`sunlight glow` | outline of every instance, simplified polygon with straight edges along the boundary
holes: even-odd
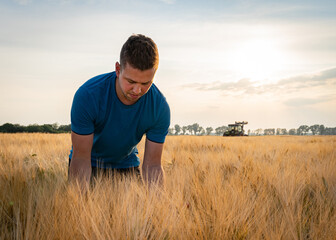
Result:
[[[239,46],[232,54],[232,69],[236,74],[240,78],[248,78],[252,81],[263,83],[268,82],[277,78],[276,74],[283,69],[285,63],[285,59],[284,54],[278,46],[278,45],[275,41],[264,39],[256,39],[252,40],[249,40],[239,45]]]

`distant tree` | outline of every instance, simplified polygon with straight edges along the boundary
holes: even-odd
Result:
[[[263,133],[263,129],[259,128],[260,129],[256,129],[255,132],[256,135],[262,135]]]
[[[330,128],[326,127],[324,130],[324,135],[331,135],[331,131],[332,132]]]
[[[58,127],[58,131],[61,132],[71,132],[71,124],[67,124],[69,125],[61,125]]]
[[[320,125],[320,127],[319,131],[320,135],[324,135],[325,133],[325,126],[324,125]]]
[[[181,127],[177,124],[176,123],[174,127],[175,129],[175,135],[178,135],[181,130]]]
[[[215,134],[221,136],[225,133],[224,132],[229,128],[226,126],[219,126],[221,127],[217,127],[215,130]]]
[[[205,131],[203,127],[199,126],[198,131],[198,135],[205,135]]]
[[[30,124],[32,125],[28,125],[26,128],[26,131],[30,133],[44,132],[43,129],[44,131],[43,127],[37,124]]]
[[[45,124],[41,126],[42,130],[42,132],[47,133],[57,133],[57,129],[54,129],[52,125],[53,124]]]
[[[221,127],[217,127],[216,129],[215,127],[215,134],[219,136],[222,135],[221,131]]]
[[[273,128],[269,128],[264,130],[264,135],[275,135],[275,129]]]
[[[58,130],[59,126],[59,124],[58,123],[55,123],[51,124],[52,128],[56,130]]]
[[[318,135],[320,132],[320,125],[319,124],[315,124],[309,127],[309,128],[311,131],[313,135]]]
[[[298,135],[306,135],[307,134],[309,130],[309,126],[305,125],[301,125],[298,129],[297,131]]]
[[[206,135],[210,135],[213,130],[213,128],[211,127],[207,127],[206,130]]]
[[[175,128],[168,128],[168,135],[173,135],[174,129]]]
[[[336,127],[334,128],[330,128],[326,127],[324,131],[324,135],[336,135]]]
[[[332,129],[332,135],[336,135],[336,127],[335,127],[333,128]]]
[[[296,129],[290,129],[288,132],[289,135],[296,135]]]
[[[6,123],[1,126],[0,127],[0,132],[7,133],[14,133],[16,129],[14,125],[10,123]]]
[[[287,129],[285,128],[277,128],[276,133],[276,135],[287,135]]]
[[[187,125],[187,129],[189,132],[191,136],[193,132],[193,128],[192,125]]]
[[[200,127],[198,123],[194,123],[193,125],[192,123],[192,129],[194,133],[194,135],[197,135],[199,128]]]
[[[183,126],[182,129],[182,133],[184,136],[187,130],[188,130],[187,126]]]
[[[271,129],[264,129],[264,135],[275,135],[275,129],[273,128],[269,128]]]
[[[248,129],[247,134],[251,136],[254,135],[255,135],[255,134],[254,130],[250,129]]]
[[[19,124],[14,124],[15,130],[15,132],[21,133],[19,132],[25,132],[25,126],[23,126]]]

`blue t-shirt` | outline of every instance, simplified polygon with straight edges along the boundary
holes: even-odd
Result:
[[[116,76],[115,72],[104,74],[94,77],[83,84],[76,92],[73,101],[71,111],[71,128],[73,132],[82,135],[88,135],[94,133],[94,137],[91,155],[91,163],[93,167],[110,168],[126,168],[139,166],[140,163],[136,146],[145,134],[148,140],[159,143],[163,143],[167,134],[170,123],[170,111],[169,106],[164,96],[153,83],[147,93],[140,98],[134,105],[126,105],[121,102],[117,96],[115,86]],[[72,149],[68,158],[72,159]]]

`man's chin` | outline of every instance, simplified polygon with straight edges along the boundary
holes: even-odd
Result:
[[[127,99],[130,103],[134,103],[138,101],[139,100],[141,96],[134,97],[130,96],[128,96]]]
[[[129,98],[130,101],[135,101],[139,99],[141,96],[139,95],[131,95],[130,93]]]

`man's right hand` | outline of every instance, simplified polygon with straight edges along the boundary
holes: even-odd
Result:
[[[86,135],[81,135],[71,132],[71,137],[72,141],[73,149],[72,157],[69,169],[69,181],[72,182],[78,181],[79,185],[80,185],[81,189],[86,189],[89,185],[91,174],[91,153],[93,142],[93,138],[94,134]]]

